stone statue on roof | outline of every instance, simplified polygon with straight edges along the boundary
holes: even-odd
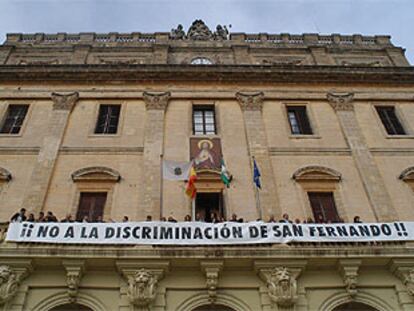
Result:
[[[185,32],[184,32],[182,24],[179,24],[176,29],[172,29],[170,35],[171,39],[178,40],[182,40],[186,38]]]
[[[229,32],[226,26],[218,25],[217,24],[216,31],[214,34],[215,39],[218,40],[227,40],[228,38]]]

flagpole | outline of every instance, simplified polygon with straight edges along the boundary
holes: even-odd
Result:
[[[256,208],[258,212],[259,217],[262,221],[262,212],[260,204],[260,193],[258,188],[256,184],[254,184],[255,190],[256,204]],[[255,158],[253,155],[252,158],[253,166],[252,164],[253,172],[253,177],[255,173]]]
[[[260,193],[257,187],[255,187],[256,189],[256,206],[258,210],[259,216],[260,219],[263,220],[262,217],[262,213],[260,203]]]
[[[160,154],[160,189],[160,219],[159,217],[160,221],[163,216],[163,154]]]
[[[195,216],[195,209],[196,197],[197,193],[192,200],[192,221],[196,221]]]

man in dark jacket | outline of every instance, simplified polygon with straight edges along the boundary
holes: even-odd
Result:
[[[19,212],[13,215],[11,219],[11,222],[21,222],[26,221],[27,218],[25,214],[27,209],[23,208]]]

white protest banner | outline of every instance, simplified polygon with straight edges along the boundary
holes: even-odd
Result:
[[[7,234],[6,241],[23,242],[90,244],[118,244],[175,245],[219,245],[242,244],[277,243],[302,242],[356,242],[379,241],[403,241],[414,240],[414,222],[376,223],[311,224],[268,223],[258,222],[242,223],[228,222],[216,224],[197,222],[183,222],[179,223],[159,222],[102,223],[25,223],[10,223]]]

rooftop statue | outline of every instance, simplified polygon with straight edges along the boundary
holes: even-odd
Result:
[[[228,38],[229,32],[226,26],[218,25],[217,24],[216,31],[214,34],[215,39],[222,40],[227,40]]]
[[[181,40],[186,38],[186,35],[181,24],[180,23],[177,27],[177,29],[172,29],[170,35],[171,39],[177,40]]]

